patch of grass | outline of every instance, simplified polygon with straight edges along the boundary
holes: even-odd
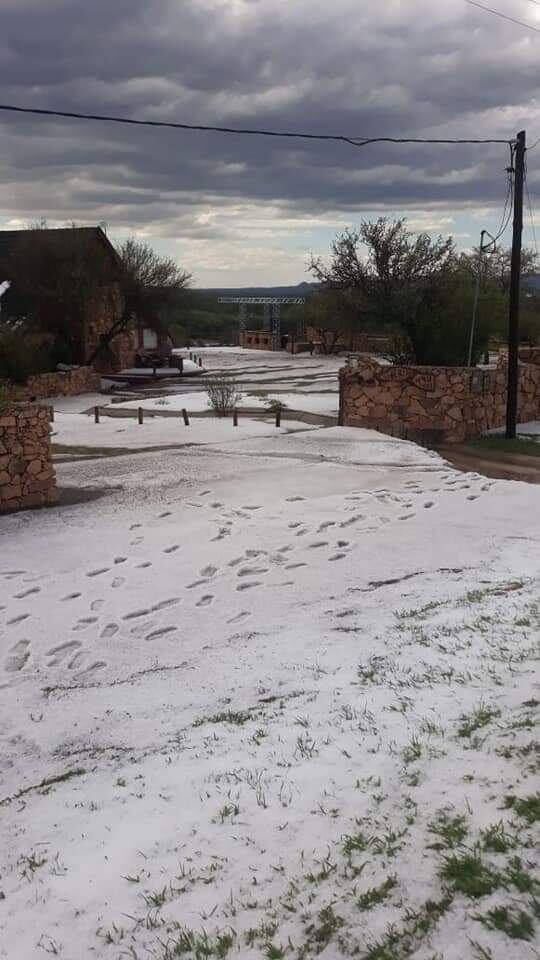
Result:
[[[446,849],[452,849],[461,844],[467,835],[468,831],[467,820],[466,815],[450,815],[445,811],[439,811],[436,818],[427,826],[430,833],[434,834],[437,839],[432,843],[428,845],[428,849],[433,849],[438,851]]]
[[[454,891],[474,899],[490,894],[501,885],[502,879],[500,875],[483,862],[478,853],[466,853],[460,854],[453,854],[445,857],[439,872],[440,877],[448,883]]]
[[[540,820],[540,794],[538,793],[524,798],[520,798],[512,795],[505,796],[505,807],[514,811],[518,816],[524,818],[530,825]]]
[[[142,895],[147,906],[151,908],[158,909],[164,905],[172,892],[169,887],[165,886],[162,890],[158,890]]]
[[[193,727],[198,727],[207,724],[212,724],[227,723],[241,726],[248,722],[252,717],[248,711],[225,711],[208,717],[203,717],[198,719],[193,722]]]
[[[475,448],[476,452],[493,451],[505,454],[518,454],[535,457],[540,456],[540,443],[534,440],[530,440],[518,438],[509,440],[504,437],[494,436],[484,437],[477,440],[469,442],[467,446]]]
[[[498,853],[504,853],[516,846],[515,840],[507,831],[503,822],[499,821],[498,823],[489,826],[481,831],[482,844],[482,848],[486,851]]]
[[[417,952],[422,943],[433,931],[440,919],[448,910],[452,903],[452,895],[447,895],[439,901],[428,901],[417,911],[407,911],[401,928],[394,924],[388,927],[386,932],[380,940],[367,944],[367,950],[360,955],[360,960],[406,960]]]
[[[515,855],[509,862],[504,874],[504,879],[505,885],[511,885],[523,893],[529,893],[533,894],[539,887],[538,881],[523,866],[521,859]]]
[[[48,778],[44,778],[40,783],[24,788],[13,795],[0,800],[0,806],[8,804],[14,800],[16,800],[34,790],[42,792],[45,794],[49,792],[50,788],[55,785],[86,774],[86,769],[82,768],[74,768],[76,769],[67,770],[60,774]]]
[[[415,735],[413,735],[409,743],[404,749],[402,754],[403,760],[406,765],[412,763],[421,758],[423,750],[423,745],[421,740]]]
[[[272,943],[266,943],[264,950],[264,956],[269,960],[282,960],[285,956],[285,950],[282,946],[278,946]]]
[[[159,960],[174,960],[179,957],[189,955],[195,960],[207,960],[207,958],[217,958],[221,960],[226,957],[234,945],[237,934],[232,930],[210,937],[206,932],[198,933],[188,928],[180,928],[163,946],[163,952]]]
[[[373,837],[366,836],[362,831],[359,831],[354,834],[347,834],[342,837],[342,848],[345,855],[350,857],[353,853],[360,852],[365,852],[369,847],[373,841]]]
[[[17,862],[20,869],[20,876],[30,881],[33,877],[34,873],[48,862],[48,858],[41,854],[31,851],[29,854],[20,856]]]
[[[459,737],[463,738],[467,737],[470,738],[473,733],[489,724],[491,720],[501,715],[498,708],[489,707],[481,703],[468,715],[462,715],[460,718],[460,725],[457,732]]]
[[[390,893],[398,884],[396,875],[391,875],[380,885],[375,887],[371,887],[358,897],[357,902],[358,908],[362,911],[366,911],[379,904],[389,897]]]
[[[483,915],[479,915],[474,918],[478,920],[489,929],[502,931],[509,937],[513,939],[530,940],[533,938],[535,930],[534,920],[525,910],[511,906],[500,906],[493,908]]]
[[[318,953],[323,951],[333,938],[336,933],[344,922],[342,918],[336,914],[332,905],[328,904],[319,911],[316,922],[307,925],[305,929],[307,939],[297,953],[300,958],[307,956],[314,950]]]

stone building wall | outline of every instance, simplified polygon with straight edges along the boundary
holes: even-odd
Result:
[[[80,367],[69,371],[60,371],[42,374],[30,377],[25,385],[6,384],[10,399],[17,401],[37,400],[57,396],[70,396],[90,392],[100,392],[101,376],[91,367]]]
[[[37,405],[24,403],[10,405],[0,410],[0,513],[54,504],[57,500],[56,481],[51,459],[50,440],[49,408]]]
[[[395,435],[432,442],[459,442],[479,436],[486,430],[504,425],[506,413],[507,369],[506,357],[501,357],[497,366],[488,368],[383,366],[368,358],[358,360],[340,370],[340,421],[343,425],[372,428]],[[520,363],[518,418],[521,423],[540,418],[540,366]]]
[[[122,313],[123,307],[123,301],[119,285],[112,283],[104,287],[99,295],[93,298],[87,306],[82,333],[85,361],[90,358],[99,345],[101,337],[105,336]],[[111,343],[97,355],[94,365],[101,373],[115,373],[122,369],[133,368],[135,361],[135,346],[136,338],[133,330],[124,330],[115,336]]]

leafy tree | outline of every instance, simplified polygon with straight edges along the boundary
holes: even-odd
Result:
[[[295,307],[288,313],[287,317],[290,327],[292,321],[302,317],[307,328],[311,326],[324,354],[332,354],[342,345],[345,334],[355,325],[355,318],[354,301],[349,291],[325,289],[310,296],[304,305]]]
[[[448,324],[447,309],[451,280],[456,268],[456,259],[452,238],[434,240],[425,233],[415,237],[406,228],[404,219],[390,221],[385,217],[374,222],[364,221],[357,230],[347,230],[335,239],[329,264],[319,258],[312,258],[310,268],[318,280],[331,290],[350,291],[358,296],[367,312],[379,326],[401,331],[407,337],[415,363],[446,363],[445,345],[448,340],[441,329],[436,336],[429,337],[428,332],[433,325]],[[365,248],[366,256],[362,255],[361,248]]]
[[[87,362],[92,363],[100,352],[105,349],[118,334],[129,327],[135,319],[139,319],[146,325],[159,329],[162,322],[160,318],[161,312],[177,303],[179,296],[188,286],[192,276],[177,265],[174,259],[159,255],[149,244],[144,241],[131,237],[115,246],[119,260],[118,280],[123,309],[111,327]]]
[[[459,258],[460,266],[468,270],[475,279],[480,268],[481,284],[486,288],[490,284],[495,285],[502,295],[506,296],[509,292],[511,267],[511,248],[491,250],[488,245],[487,249],[481,253],[477,246],[471,253],[462,253]],[[522,277],[534,272],[538,267],[538,256],[534,250],[524,247],[521,253],[521,273]]]

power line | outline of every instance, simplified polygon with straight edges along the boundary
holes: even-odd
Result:
[[[529,213],[532,233],[536,256],[538,257],[538,246],[535,227],[531,201],[528,185],[527,172],[527,167],[525,167],[525,186],[526,190]]]
[[[537,6],[540,6],[540,4],[539,0],[529,0],[529,2],[530,2]]]
[[[527,148],[527,152],[531,152],[539,143],[540,145],[540,138],[538,138],[532,145],[532,146]]]
[[[502,214],[501,223],[495,237],[493,237],[492,241],[494,248],[496,243],[504,234],[509,224],[513,209],[512,194],[512,178],[509,174],[508,179],[507,191]]]
[[[498,11],[479,3],[474,0],[464,0],[464,2],[488,13],[499,17],[505,20],[521,26],[538,33],[540,33],[540,28],[533,25],[509,16],[499,11]]]
[[[23,107],[12,105],[0,104],[0,111],[7,111],[19,114],[26,114],[82,120],[98,121],[141,126],[227,134],[302,139],[320,141],[336,141],[346,143],[355,147],[361,147],[376,143],[417,144],[513,144],[513,140],[492,138],[461,138],[449,139],[435,138],[355,137],[343,135],[321,134],[298,132],[288,132],[259,129],[234,128],[210,125],[180,123],[171,121],[147,120],[117,116]]]

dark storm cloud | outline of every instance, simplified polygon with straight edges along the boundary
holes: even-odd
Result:
[[[0,75],[3,101],[19,104],[198,122],[363,135],[512,136],[521,125],[540,124],[540,111],[536,103],[540,38],[448,0],[414,0],[367,5],[347,0],[321,5],[305,0],[226,0],[93,0],[92,4],[78,0],[0,0]],[[441,204],[447,207],[499,204],[504,196],[504,170],[508,157],[503,147],[371,147],[362,151],[338,144],[309,144],[126,128],[103,124],[0,116],[2,126],[1,197],[4,217],[105,218],[121,226],[153,224],[162,231],[201,203],[282,202],[302,212]]]

